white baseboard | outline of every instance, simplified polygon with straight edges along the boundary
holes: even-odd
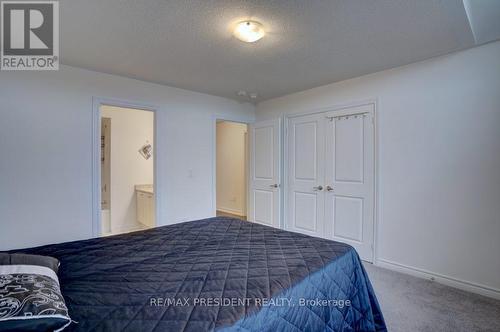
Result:
[[[245,215],[242,211],[229,208],[221,207],[217,207],[217,210],[223,212],[240,216],[244,217]]]
[[[375,261],[375,265],[380,267],[399,272],[417,277],[434,281],[452,287],[466,291],[500,300],[500,289],[496,289],[492,287],[466,281],[421,269],[379,258]]]

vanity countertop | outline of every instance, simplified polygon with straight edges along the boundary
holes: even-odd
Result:
[[[143,185],[135,185],[135,191],[138,191],[150,194],[154,194],[154,189],[153,185],[149,184],[145,184]]]

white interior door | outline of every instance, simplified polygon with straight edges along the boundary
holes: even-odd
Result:
[[[249,185],[250,191],[248,211],[248,220],[259,223],[278,228],[280,227],[280,163],[280,119],[272,119],[274,120],[263,121],[250,125],[250,174]]]
[[[287,132],[288,140],[288,160],[287,202],[286,206],[287,216],[286,229],[314,236],[324,237],[324,161],[324,114],[309,115],[291,118],[288,124]]]
[[[325,118],[326,128],[325,214],[325,237],[341,242],[348,243],[354,247],[362,259],[371,262],[373,258],[374,202],[374,140],[373,105],[369,105],[333,112],[327,113]]]

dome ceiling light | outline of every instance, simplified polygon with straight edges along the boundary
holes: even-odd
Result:
[[[236,25],[236,27],[233,33],[235,37],[244,42],[251,43],[255,42],[261,39],[265,34],[265,32],[262,24],[258,22],[254,21],[242,21]]]

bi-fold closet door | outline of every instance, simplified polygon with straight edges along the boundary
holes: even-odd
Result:
[[[287,181],[285,211],[285,225],[288,230],[347,243],[354,246],[363,260],[373,261],[374,189],[374,114],[373,105],[364,105],[330,112],[326,112],[289,118],[287,129]]]

